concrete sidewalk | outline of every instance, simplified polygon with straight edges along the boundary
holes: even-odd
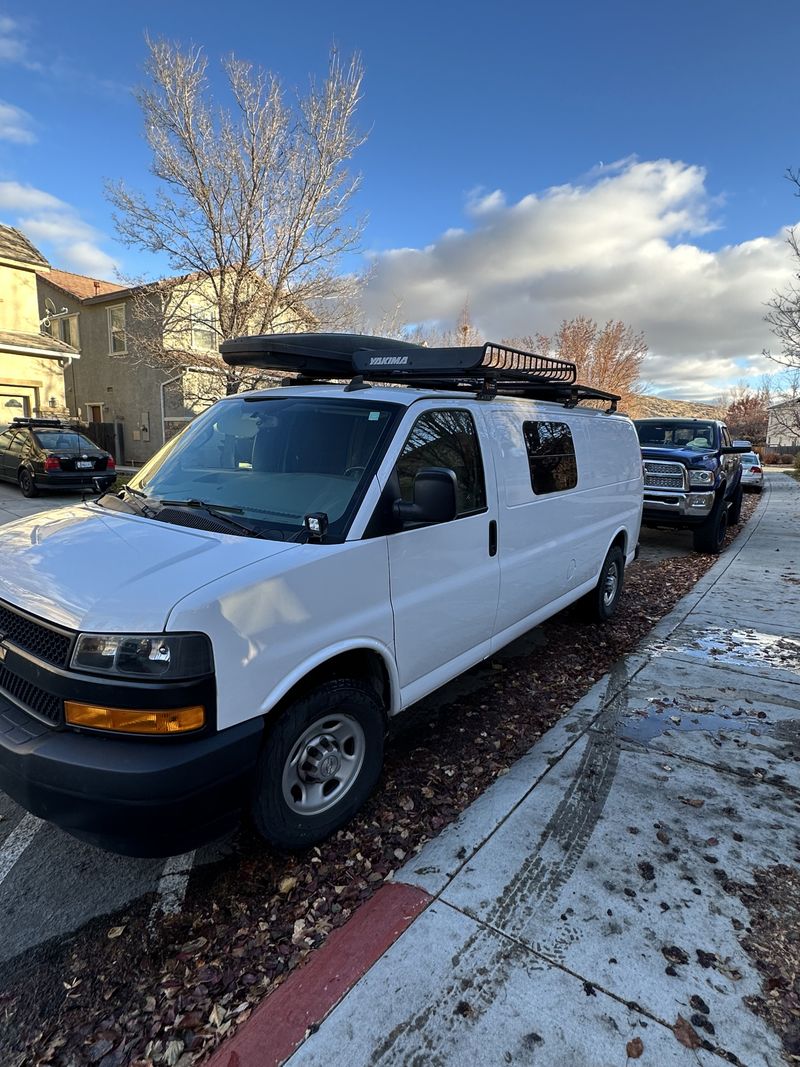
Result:
[[[396,876],[393,893],[405,893],[406,918],[360,970],[345,965],[349,951],[369,933],[369,916],[346,939],[352,920],[277,992],[212,1060],[224,1067],[276,1063],[302,1042],[289,1060],[293,1067],[346,1062],[351,1067],[384,1064],[456,1065],[520,1063],[564,1067],[625,1065],[629,1058],[649,1067],[726,1063],[765,1067],[782,1062],[781,1040],[743,1001],[761,990],[761,977],[741,943],[751,919],[732,883],[753,883],[755,870],[798,861],[800,778],[800,486],[781,474],[770,476],[761,506],[747,529],[635,654],[624,659],[499,781]],[[292,1018],[305,1021],[282,1054],[269,1046],[276,1025]],[[301,994],[316,983],[315,1008]]]

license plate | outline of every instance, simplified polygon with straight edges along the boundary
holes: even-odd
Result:
[[[77,461],[75,466],[79,469],[93,469],[94,465],[93,461]]]

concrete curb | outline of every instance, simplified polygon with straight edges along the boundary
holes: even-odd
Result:
[[[314,1030],[331,1010],[413,922],[432,900],[428,893],[407,885],[385,883],[344,925],[333,932],[318,951],[312,953],[306,962],[294,970],[284,982],[261,1002],[245,1025],[216,1051],[208,1061],[208,1067],[278,1067],[300,1046],[309,1032]]]

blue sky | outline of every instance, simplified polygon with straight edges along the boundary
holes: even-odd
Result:
[[[800,95],[792,61],[800,23],[800,5],[791,2],[549,3],[342,3],[198,5],[183,2],[66,8],[46,2],[0,5],[0,220],[33,226],[35,240],[56,266],[103,275],[143,273],[158,266],[115,244],[103,181],[121,177],[134,187],[149,186],[148,161],[131,87],[141,82],[145,33],[205,46],[213,65],[228,50],[280,73],[286,85],[304,85],[310,72],[323,76],[332,40],[345,52],[361,51],[367,75],[359,122],[371,133],[356,162],[365,179],[356,207],[369,215],[363,247],[374,255],[375,278],[366,303],[375,317],[399,301],[408,320],[439,318],[449,324],[467,298],[478,325],[493,335],[552,330],[562,316],[588,312],[599,318],[624,317],[645,331],[653,352],[645,373],[654,388],[676,395],[711,395],[727,382],[762,371],[757,355],[771,340],[761,320],[764,299],[790,275],[781,229],[800,219],[800,205],[782,174],[800,163],[800,139],[796,119]]]

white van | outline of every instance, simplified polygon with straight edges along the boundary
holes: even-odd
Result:
[[[576,384],[574,365],[499,347],[429,349],[380,338],[317,334],[243,338],[222,346],[226,361],[301,372],[286,387],[231,396],[215,404],[162,449],[122,490],[76,506],[23,519],[0,529],[0,786],[22,806],[75,835],[116,851],[152,856],[184,850],[221,833],[248,810],[263,836],[277,847],[302,848],[340,828],[365,802],[380,777],[387,720],[580,597],[600,621],[612,615],[637,544],[643,499],[639,443],[631,421],[613,413],[615,397]],[[582,400],[603,401],[608,410],[577,407]]]

